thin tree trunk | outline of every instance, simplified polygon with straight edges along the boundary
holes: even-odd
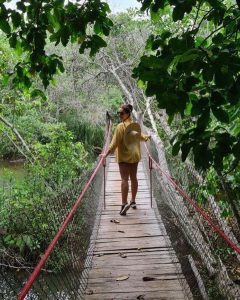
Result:
[[[230,205],[233,212],[235,216],[238,226],[239,229],[240,227],[240,213],[237,206],[235,202],[235,198],[234,198],[232,190],[230,189],[228,185],[225,181],[220,171],[216,170],[221,184],[224,191],[227,197],[229,204]]]
[[[16,136],[22,144],[26,151],[30,154],[31,158],[35,160],[35,158],[31,151],[30,150],[28,146],[18,131],[14,126],[13,124],[12,124],[2,116],[0,116],[0,121],[2,121],[7,127],[11,129]]]
[[[5,134],[10,141],[19,152],[28,160],[32,163],[31,158],[28,157],[20,148],[19,146],[18,148],[18,146],[11,138],[6,132]]]

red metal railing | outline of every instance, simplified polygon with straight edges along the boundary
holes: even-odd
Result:
[[[36,280],[44,265],[48,259],[59,240],[68,225],[72,220],[82,201],[93,180],[100,169],[104,166],[104,174],[105,172],[105,165],[106,165],[104,156],[100,154],[100,158],[92,174],[87,182],[78,198],[63,222],[60,227],[58,231],[47,248],[44,254],[33,271],[25,284],[19,294],[17,300],[23,300],[28,293],[31,288],[33,284]],[[103,150],[101,154],[105,153],[109,143],[110,139],[112,124],[109,118],[108,122],[105,139],[105,144]],[[104,185],[105,187],[105,182]]]

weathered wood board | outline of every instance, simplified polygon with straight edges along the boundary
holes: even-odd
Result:
[[[102,211],[98,233],[93,255],[92,267],[89,273],[88,283],[85,295],[85,300],[114,299],[178,299],[192,299],[190,291],[182,273],[178,260],[170,242],[160,216],[150,205],[150,195],[148,181],[149,180],[144,172],[142,163],[140,163],[138,171],[139,187],[136,201],[137,205],[137,210],[129,209],[126,216],[119,216],[121,201],[121,184],[118,166],[115,162],[115,159],[111,156],[107,174],[106,193],[106,208]],[[131,197],[131,187],[129,193],[129,200]],[[151,280],[145,281],[146,277]]]

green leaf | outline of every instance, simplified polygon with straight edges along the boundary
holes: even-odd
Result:
[[[180,5],[176,6],[175,6],[173,10],[172,17],[174,22],[179,21],[177,20],[182,20],[184,16],[185,11],[184,11]]]
[[[16,28],[20,26],[22,19],[22,18],[20,14],[21,13],[15,12],[17,11],[12,11],[11,15],[13,26]]]
[[[210,113],[209,109],[205,109],[200,117],[197,121],[197,128],[202,130],[204,129],[208,126],[210,118]]]
[[[61,26],[60,25],[56,16],[54,13],[48,12],[47,15],[48,20],[51,26],[57,31],[59,30]]]
[[[16,33],[13,33],[11,37],[9,39],[9,44],[11,48],[15,48],[17,43],[17,37]]]
[[[223,43],[221,42],[223,42],[225,38],[222,33],[219,33],[212,38],[213,43],[218,44],[216,45],[221,44]]]
[[[181,147],[182,156],[181,154],[182,159],[183,163],[185,161],[191,149],[192,145],[192,143],[184,143]]]
[[[96,21],[94,25],[94,31],[97,35],[98,34],[102,32],[102,27],[101,23],[100,23]]]
[[[214,72],[214,67],[213,69],[212,65],[206,64],[202,72],[203,79],[208,82],[212,81],[213,80]]]
[[[203,98],[196,100],[198,101],[193,101],[192,103],[192,107],[191,114],[192,116],[196,116],[202,114],[205,110],[206,109],[207,109],[209,105],[209,101],[208,98],[204,97]]]
[[[5,19],[1,18],[0,19],[0,29],[7,34],[10,34],[11,32],[11,28],[9,24]]]
[[[235,157],[239,160],[240,160],[240,141],[239,141],[233,146],[232,151]]]
[[[105,2],[103,3],[101,3],[102,11],[106,13],[110,13],[111,11],[109,5]]]
[[[190,77],[187,77],[184,84],[183,85],[184,90],[187,92],[191,91],[195,84],[196,85],[198,82],[199,84],[199,79],[193,76],[188,76]]]
[[[179,153],[180,147],[180,142],[179,141],[175,143],[172,147],[172,155],[175,156]]]
[[[153,5],[150,10],[151,19],[155,22],[157,22],[159,20],[160,16],[160,11],[159,13],[158,8],[155,8],[157,7]]]
[[[212,161],[212,155],[210,150],[208,149],[207,144],[196,144],[198,145],[194,145],[193,149],[194,159],[195,164],[197,168],[202,169],[207,169],[210,165]]]
[[[61,37],[61,41],[64,47],[65,46],[66,46],[69,40],[70,34],[69,28],[66,26],[62,26],[60,33]]]
[[[18,1],[16,4],[18,9],[22,11],[22,12],[26,12],[26,7],[24,3],[22,2],[24,1]]]
[[[139,80],[137,82],[138,87],[142,89],[145,89],[146,87],[145,83],[143,82],[145,81]]]
[[[2,83],[4,86],[8,86],[7,85],[9,81],[10,76],[6,74],[4,74],[2,78]]]
[[[62,74],[65,70],[63,63],[61,60],[58,60],[58,67],[61,73],[62,71]]]
[[[186,116],[190,116],[191,114],[192,106],[192,102],[188,102],[186,106],[186,108],[184,112],[184,113]]]
[[[228,124],[229,122],[229,116],[227,112],[222,109],[221,108],[212,106],[211,109],[214,116],[221,122],[226,123]]]
[[[175,56],[172,61],[169,65],[168,71],[171,73],[172,71],[176,71],[178,64],[189,63],[187,62],[192,61],[198,58],[199,54],[197,52],[199,51],[195,49],[191,49],[189,50],[188,50],[182,54],[178,55]]]
[[[213,91],[211,95],[210,101],[213,106],[217,107],[221,106],[221,105],[226,103],[226,99],[223,97],[221,93],[217,91]]]
[[[32,83],[29,77],[25,75],[23,78],[23,81],[24,85],[27,89],[31,87]]]
[[[162,32],[161,36],[162,40],[164,40],[168,39],[171,35],[172,33],[170,31],[166,30]]]
[[[101,37],[97,35],[93,35],[92,37],[91,46],[90,56],[92,56],[96,54],[98,50],[102,47],[106,47],[107,45],[107,44]]]
[[[234,82],[234,80],[232,76],[231,72],[223,72],[223,71],[222,67],[221,70],[217,70],[215,73],[215,81],[216,85],[220,88],[225,88],[231,86]]]
[[[33,98],[37,97],[41,97],[44,101],[48,99],[47,98],[45,94],[42,90],[38,89],[33,89],[35,90],[31,91],[30,97]]]
[[[146,11],[144,10],[148,9],[152,2],[152,0],[143,0],[142,4],[141,11]]]

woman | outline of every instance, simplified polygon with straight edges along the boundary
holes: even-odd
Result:
[[[135,201],[138,188],[137,172],[138,162],[141,160],[140,143],[133,149],[128,149],[124,142],[124,134],[126,129],[129,124],[133,123],[131,115],[133,108],[131,104],[125,104],[120,107],[118,112],[121,122],[117,126],[113,137],[106,155],[107,156],[115,151],[116,157],[119,167],[121,178],[121,184],[122,204],[120,212],[120,215],[126,215],[127,210],[131,207],[136,210],[136,203]],[[129,186],[128,181],[130,176],[132,194],[132,198],[129,205],[127,201]],[[141,133],[140,140],[146,141],[151,137]]]

